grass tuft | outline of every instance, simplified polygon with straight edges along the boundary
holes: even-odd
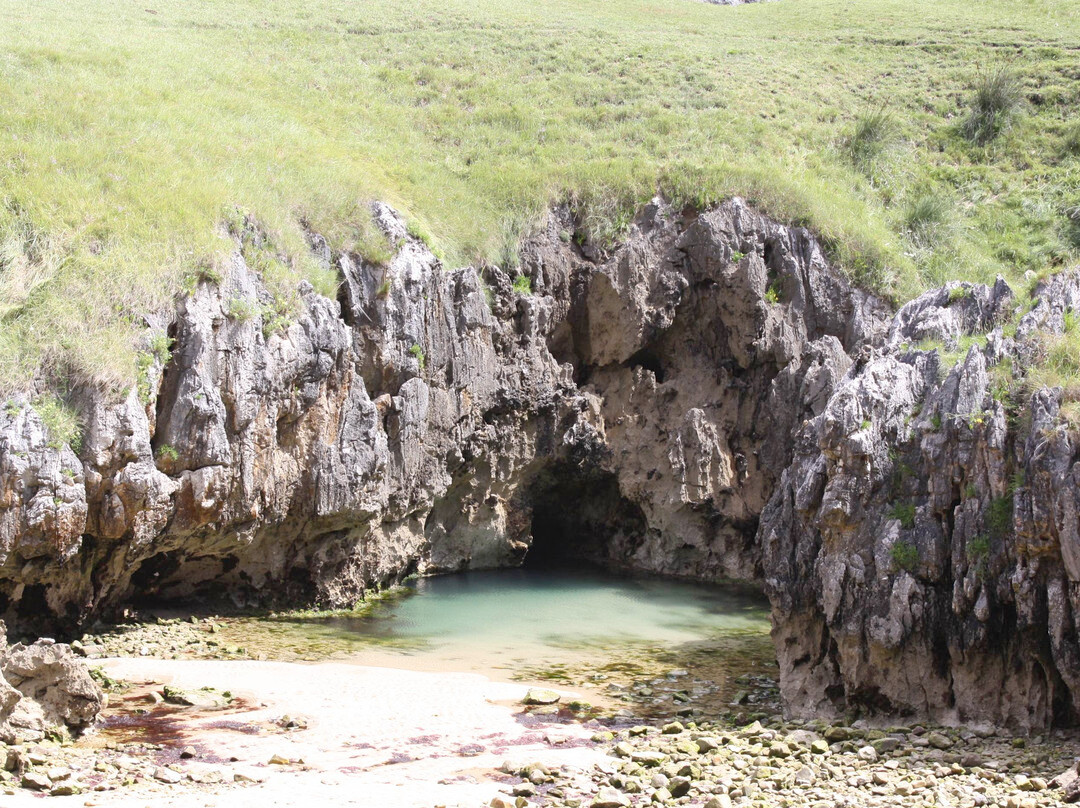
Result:
[[[902,210],[902,225],[904,230],[914,244],[920,247],[933,247],[945,240],[949,234],[952,218],[952,204],[940,193],[928,192],[919,194],[907,202]]]
[[[895,118],[885,104],[862,111],[856,118],[853,132],[847,139],[846,146],[851,160],[858,166],[866,166],[881,156],[890,143],[897,139],[899,132],[899,127]]]
[[[977,145],[985,145],[996,138],[1008,128],[1024,104],[1023,84],[1015,70],[1009,65],[998,65],[978,73],[972,92],[968,115],[963,124],[964,136]]]
[[[81,448],[83,424],[78,413],[56,395],[47,395],[34,401],[34,408],[44,424],[48,434],[48,446],[55,449],[60,449],[65,445],[69,446],[77,455]]]

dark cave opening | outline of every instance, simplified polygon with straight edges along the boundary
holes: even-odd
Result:
[[[640,544],[648,527],[645,518],[639,507],[622,497],[615,475],[595,469],[586,469],[564,462],[554,464],[539,474],[530,489],[532,517],[531,522],[531,544],[522,564],[527,568],[585,566],[622,567],[626,560]]]

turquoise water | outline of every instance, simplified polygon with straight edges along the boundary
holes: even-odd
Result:
[[[760,633],[769,631],[767,603],[760,595],[732,586],[710,586],[662,579],[618,577],[604,572],[518,569],[441,576],[413,582],[411,595],[379,607],[370,617],[330,619],[327,627],[376,640],[394,640],[357,660],[370,663],[402,664],[399,658],[412,657],[414,667],[485,669],[513,661],[554,662],[580,659],[583,654],[623,651],[636,645],[670,647],[710,639],[730,631]]]

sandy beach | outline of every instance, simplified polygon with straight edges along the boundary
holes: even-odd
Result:
[[[497,793],[509,794],[495,770],[504,761],[587,767],[606,757],[588,741],[593,729],[522,714],[521,700],[527,685],[492,681],[478,674],[421,672],[335,663],[313,664],[248,661],[176,661],[153,659],[107,659],[101,663],[110,676],[135,683],[152,682],[196,690],[205,686],[233,693],[246,707],[226,714],[209,711],[169,722],[168,734],[159,737],[158,763],[199,777],[219,771],[226,782],[220,785],[150,783],[123,790],[54,797],[60,804],[94,806],[283,806],[319,804],[398,807],[487,805]],[[303,719],[307,728],[285,732],[276,729],[282,715]],[[4,799],[8,805],[29,805],[39,798],[26,791]],[[180,750],[194,746],[195,758],[181,759]],[[269,763],[274,757],[294,762],[286,765]],[[234,783],[236,777],[258,781]]]

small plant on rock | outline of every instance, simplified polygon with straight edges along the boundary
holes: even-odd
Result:
[[[513,282],[513,289],[515,293],[528,296],[532,294],[532,289],[531,280],[528,276],[522,275],[518,275]]]
[[[950,288],[947,305],[952,305],[963,300],[969,296],[969,290],[961,285]]]
[[[41,419],[44,423],[49,437],[48,446],[55,449],[60,449],[66,444],[77,454],[81,448],[83,424],[77,412],[55,395],[47,395],[35,401],[34,407]]]
[[[913,572],[918,567],[919,561],[919,557],[918,548],[913,543],[905,541],[897,541],[892,546],[890,550],[890,556],[894,566],[898,569]]]
[[[983,560],[988,556],[990,548],[990,540],[988,536],[984,535],[979,535],[968,542],[966,549],[966,553],[969,560],[973,562],[979,562]]]
[[[900,522],[902,528],[906,530],[914,528],[916,511],[914,504],[910,503],[898,503],[894,505],[889,514],[890,517]]]
[[[179,452],[175,448],[168,444],[164,444],[157,449],[156,456],[158,459],[166,462],[173,463],[179,460]]]
[[[409,349],[409,353],[417,360],[420,369],[423,370],[425,366],[425,356],[421,346],[417,344],[413,344]]]
[[[1013,510],[1013,497],[1008,495],[992,500],[987,515],[987,525],[992,536],[1000,538],[1009,534],[1012,530]]]
[[[242,298],[232,298],[228,303],[226,307],[226,315],[231,318],[240,322],[245,322],[260,314],[261,308],[257,302]]]

